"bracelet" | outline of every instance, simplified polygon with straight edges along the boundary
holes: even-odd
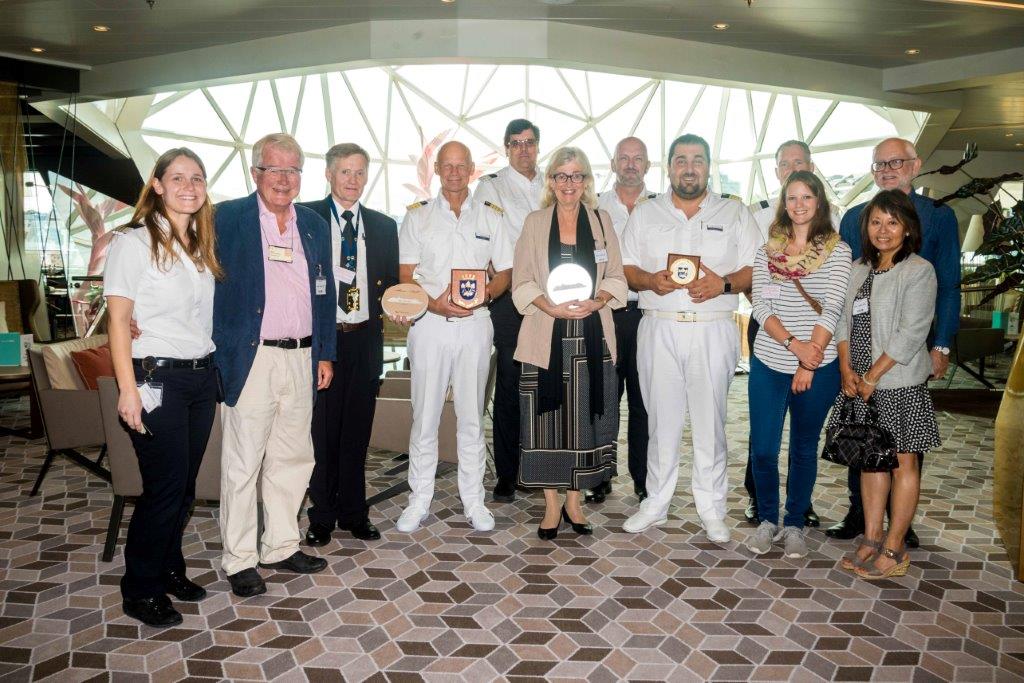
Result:
[[[873,387],[877,385],[877,381],[870,381],[865,374],[861,379],[866,384]]]

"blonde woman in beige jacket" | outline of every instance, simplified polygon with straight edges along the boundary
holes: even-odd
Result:
[[[546,171],[542,208],[528,215],[516,245],[512,279],[512,297],[517,308],[524,316],[514,358],[523,363],[520,385],[521,441],[520,486],[544,489],[546,509],[537,534],[544,541],[556,538],[562,519],[578,534],[593,533],[582,512],[580,491],[593,488],[609,480],[615,473],[616,440],[619,420],[618,412],[614,325],[610,309],[624,306],[627,298],[627,286],[623,272],[619,245],[609,214],[595,210],[594,180],[589,162],[581,150],[567,146],[554,152]],[[547,275],[556,267],[570,262],[585,268],[594,283],[589,297],[555,305],[546,294]],[[557,491],[567,489],[564,505]]]

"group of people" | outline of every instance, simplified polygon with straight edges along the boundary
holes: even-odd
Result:
[[[267,135],[252,147],[253,195],[210,206],[203,162],[187,148],[171,149],[159,157],[130,222],[111,245],[105,276],[111,350],[120,393],[118,408],[138,455],[144,490],[130,522],[121,587],[125,614],[157,627],[182,621],[168,597],[201,600],[207,592],[186,577],[180,542],[218,401],[223,432],[221,498],[222,567],[235,595],[249,597],[267,590],[257,567],[304,573],[321,572],[327,561],[302,551],[298,515],[308,489],[306,546],[324,546],[337,528],[367,542],[381,538],[365,503],[365,463],[383,362],[383,291],[397,283],[418,283],[429,299],[420,319],[391,318],[408,330],[413,420],[409,441],[409,499],[394,528],[412,534],[429,518],[438,458],[438,428],[449,390],[457,419],[458,490],[467,522],[479,532],[496,526],[484,488],[487,452],[482,421],[494,348],[494,502],[511,502],[522,490],[543,489],[545,508],[536,535],[554,540],[564,522],[577,534],[593,534],[582,503],[600,503],[612,491],[621,396],[628,395],[628,469],[640,507],[622,526],[631,534],[665,523],[677,483],[683,429],[692,425],[692,498],[709,541],[728,543],[725,409],[741,346],[734,316],[742,292],[752,300],[748,519],[756,526],[746,545],[761,554],[780,541],[791,558],[807,554],[802,528],[817,521],[812,504],[819,436],[828,414],[877,418],[897,439],[899,467],[889,472],[850,472],[851,511],[829,534],[862,539],[842,566],[868,579],[902,574],[909,562],[904,550],[918,495],[921,454],[939,443],[925,381],[944,373],[959,311],[956,222],[948,208],[934,208],[910,185],[921,164],[909,142],[893,139],[876,146],[872,168],[881,193],[838,220],[803,142],[788,141],[776,153],[780,198],[751,208],[708,189],[712,150],[700,136],[686,134],[672,142],[666,159],[669,191],[652,194],[643,183],[651,164],[643,141],[631,136],[619,141],[611,162],[616,184],[598,197],[590,161],[574,146],[554,150],[543,173],[538,167],[540,128],[517,118],[504,131],[509,166],[469,187],[476,171],[469,147],[451,140],[436,151],[437,197],[411,204],[401,225],[362,204],[370,155],[354,143],[335,144],[325,155],[330,194],[319,202],[297,203],[305,157],[296,140],[285,134]],[[556,303],[549,294],[548,275],[568,263],[589,274],[588,295]],[[481,305],[466,309],[452,288],[452,269],[487,271]],[[779,526],[779,448],[786,412],[791,416],[784,524]],[[688,280],[672,269],[670,256],[684,255],[697,270]],[[257,533],[257,497],[263,502],[263,532]]]

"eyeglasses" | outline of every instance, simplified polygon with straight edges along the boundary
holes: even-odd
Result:
[[[302,169],[290,167],[286,168],[283,167],[257,166],[256,170],[266,173],[276,178],[285,178],[290,179],[297,178],[302,174]]]
[[[588,176],[585,174],[577,172],[572,174],[558,173],[551,175],[551,178],[558,184],[564,184],[571,181],[574,184],[581,184]]]
[[[903,167],[905,162],[916,160],[917,157],[904,159],[897,158],[886,161],[876,161],[871,164],[871,168],[872,172],[879,172],[887,167],[892,170],[897,170]]]
[[[524,149],[531,149],[537,146],[537,139],[514,139],[508,141],[508,147],[509,147],[515,150]]]

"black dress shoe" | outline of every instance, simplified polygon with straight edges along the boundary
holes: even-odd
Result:
[[[159,596],[139,599],[123,599],[122,606],[124,614],[138,620],[147,625],[155,627],[165,627],[177,625],[183,622],[182,615],[174,609],[166,595]]]
[[[640,502],[644,501],[648,497],[648,493],[645,487],[636,487],[635,492]]]
[[[170,594],[182,601],[197,601],[201,600],[207,596],[207,591],[202,587],[188,579],[183,572],[175,571],[168,571],[165,576],[165,592]]]
[[[816,528],[820,526],[820,520],[813,508],[813,505],[807,509],[804,514],[804,518],[805,526],[810,527],[814,527]]]
[[[906,547],[915,549],[920,547],[920,540],[918,536],[912,527],[908,527],[908,529],[905,538],[905,543]]]
[[[332,528],[326,524],[318,523],[311,523],[305,535],[305,545],[313,547],[319,547],[325,545],[331,541]]]
[[[751,498],[744,511],[744,516],[747,523],[753,526],[759,526],[760,520],[755,498]]]
[[[354,538],[365,541],[376,540],[380,539],[381,535],[376,526],[371,523],[367,518],[357,523],[350,525],[338,525],[341,530],[349,532]]]
[[[318,573],[327,567],[327,562],[325,559],[305,554],[301,551],[296,551],[295,553],[281,561],[270,563],[260,563],[260,566],[264,568],[306,574]]]
[[[864,522],[863,513],[859,510],[851,510],[843,520],[825,530],[825,534],[831,538],[842,540],[847,540],[852,539],[859,535],[864,533]]]
[[[516,497],[515,493],[516,489],[514,480],[499,478],[493,490],[492,497],[495,502],[505,502],[507,503],[514,502]]]
[[[583,523],[579,523],[573,522],[569,516],[565,507],[563,506],[561,511],[562,519],[571,525],[574,532],[581,535],[589,535],[593,533],[593,528],[591,524],[585,522]]]
[[[266,589],[265,583],[255,568],[248,568],[227,576],[233,592],[237,596],[245,598],[265,593]]]
[[[553,528],[548,528],[538,527],[537,533],[538,537],[542,540],[552,540],[556,538],[558,534],[559,527],[557,526]]]
[[[611,481],[609,480],[586,492],[585,497],[585,501],[589,503],[603,503],[608,495],[610,495],[612,491]]]

